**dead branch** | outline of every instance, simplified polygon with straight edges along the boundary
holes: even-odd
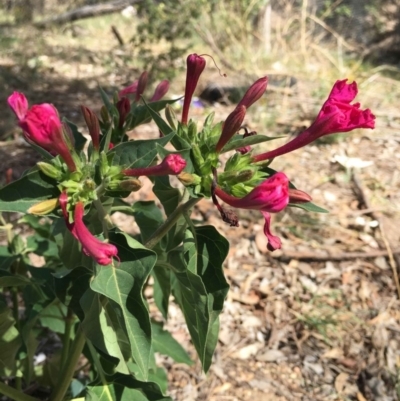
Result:
[[[74,21],[87,18],[94,17],[117,12],[122,10],[130,5],[137,4],[142,0],[116,0],[106,3],[93,5],[89,5],[85,6],[69,11],[46,20],[34,23],[34,26],[41,28],[45,28],[48,26],[54,25],[63,24]]]

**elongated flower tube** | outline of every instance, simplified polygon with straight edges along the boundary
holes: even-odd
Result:
[[[15,92],[8,98],[8,102],[18,119],[18,125],[24,130],[24,135],[28,142],[34,143],[53,154],[59,154],[66,164],[71,172],[76,171],[76,166],[65,140],[63,133],[63,128],[56,108],[51,104],[46,103],[32,106],[30,109],[26,110],[27,102],[25,95],[21,93]]]
[[[135,96],[135,101],[137,102],[140,100],[141,96],[144,92],[147,85],[148,79],[148,72],[146,71],[144,71],[139,78],[138,83],[138,84]]]
[[[244,106],[248,109],[249,107],[262,97],[263,93],[264,94],[267,87],[268,82],[268,78],[266,76],[259,79],[251,85],[240,102],[238,103],[237,107]]]
[[[322,107],[317,117],[311,126],[297,136],[292,140],[284,145],[276,149],[253,157],[254,162],[258,162],[279,156],[295,150],[308,144],[325,135],[342,132],[347,132],[359,128],[369,128],[373,129],[375,125],[375,117],[369,109],[361,110],[359,103],[349,104],[356,96],[358,91],[356,81],[351,84],[346,84],[346,80],[338,80],[333,87],[328,98]]]
[[[83,105],[81,105],[81,110],[84,118],[89,130],[89,133],[92,139],[93,148],[98,151],[99,150],[100,140],[100,128],[99,121],[97,117],[93,111],[87,107]]]
[[[85,225],[83,221],[84,210],[84,206],[82,202],[78,202],[75,207],[74,218],[74,229],[77,239],[81,242],[83,251],[85,254],[95,259],[98,264],[103,265],[108,265],[112,263],[113,257],[117,257],[118,251],[114,245],[101,241],[92,235],[88,229]]]
[[[127,176],[133,176],[137,177],[142,176],[156,176],[173,175],[177,175],[181,173],[186,166],[186,162],[184,158],[178,154],[171,154],[166,156],[160,164],[153,166],[142,168],[125,169],[121,172]]]
[[[121,90],[118,94],[120,98],[121,98],[130,94],[135,94],[137,90],[138,86],[139,80],[135,80],[132,84]]]
[[[229,114],[229,115],[224,123],[221,135],[218,142],[216,146],[216,152],[220,152],[225,144],[238,132],[242,125],[244,118],[246,114],[246,107],[243,105],[235,108],[233,112]]]
[[[167,80],[162,80],[157,86],[151,99],[150,98],[150,102],[155,102],[160,100],[165,96],[169,89],[170,85],[169,81]]]
[[[233,207],[238,208],[259,210],[263,211],[276,213],[284,209],[289,204],[289,189],[288,187],[289,181],[285,173],[279,172],[264,181],[252,190],[252,191],[242,198],[237,198],[225,192],[219,187],[215,187],[215,194],[226,203]]]
[[[196,54],[192,54],[187,57],[187,71],[186,80],[185,93],[181,120],[182,124],[186,125],[188,121],[188,116],[190,104],[200,76],[204,69],[206,65],[206,61],[203,57]]]

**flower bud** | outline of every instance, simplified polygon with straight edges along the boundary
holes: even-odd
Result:
[[[127,97],[123,97],[116,103],[116,107],[117,109],[119,114],[119,118],[118,127],[122,128],[126,120],[126,118],[130,111],[131,107],[129,99]]]
[[[150,102],[155,102],[161,100],[169,90],[170,84],[168,80],[163,80],[158,84],[152,97],[150,100]]]
[[[8,98],[8,103],[10,107],[16,116],[18,120],[23,120],[25,117],[28,111],[28,103],[27,99],[23,93],[15,92]]]
[[[101,108],[100,113],[101,118],[103,123],[109,123],[110,121],[110,119],[108,111],[105,105],[104,104]]]
[[[38,162],[37,165],[40,170],[47,176],[54,179],[59,180],[61,180],[62,176],[62,174],[54,165],[44,162]]]
[[[148,79],[148,72],[146,71],[144,71],[139,78],[139,79],[135,96],[135,101],[137,102],[140,100],[141,96],[144,92],[147,85]]]
[[[294,203],[294,204],[310,202],[312,199],[310,195],[309,195],[305,192],[297,189],[289,188],[289,203]]]
[[[142,185],[141,181],[138,179],[133,178],[129,179],[120,181],[119,186],[120,190],[124,191],[135,192],[141,189]]]
[[[118,94],[120,98],[126,96],[130,94],[132,94],[136,93],[138,86],[139,80],[137,80],[132,83],[132,84],[125,88],[120,91],[119,92]]]
[[[38,203],[30,207],[26,212],[32,214],[37,215],[45,215],[53,211],[58,205],[58,198],[55,198],[47,200]]]
[[[178,121],[175,113],[171,106],[168,103],[165,108],[165,116],[169,124],[173,130],[176,130],[178,125]]]
[[[178,179],[181,181],[183,185],[188,186],[197,185],[201,183],[201,177],[198,176],[198,175],[185,172],[181,172],[178,176]]]
[[[225,144],[238,132],[242,125],[244,118],[246,114],[246,107],[243,105],[236,107],[234,111],[228,116],[223,126],[222,132],[218,142],[216,146],[216,150],[219,154]]]
[[[89,130],[89,133],[92,139],[93,148],[97,151],[99,150],[100,140],[100,128],[99,121],[97,117],[93,111],[87,107],[83,105],[81,105],[81,110],[87,126]]]
[[[183,106],[182,115],[182,124],[187,124],[188,120],[188,114],[191,101],[198,82],[200,76],[206,66],[206,62],[204,58],[196,54],[192,54],[187,57],[187,69],[186,82],[184,102]]]
[[[267,87],[268,82],[268,78],[267,77],[263,77],[259,79],[252,85],[250,87],[247,91],[242,99],[238,104],[237,107],[244,106],[248,109],[249,107],[262,97]]]

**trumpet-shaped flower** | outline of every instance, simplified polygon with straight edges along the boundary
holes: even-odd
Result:
[[[186,162],[184,158],[178,154],[168,154],[163,160],[160,164],[153,166],[141,168],[126,169],[121,172],[127,176],[133,176],[137,177],[142,176],[156,176],[173,175],[177,175],[181,173],[186,166]]]
[[[350,104],[356,96],[358,91],[356,82],[349,84],[346,83],[347,80],[339,80],[334,85],[326,101],[322,107],[317,117],[311,126],[297,136],[292,140],[284,145],[276,149],[253,157],[254,161],[258,162],[279,156],[300,148],[325,135],[341,132],[347,132],[359,128],[369,128],[373,129],[375,125],[375,117],[369,109],[361,110],[359,103]]]
[[[32,106],[30,109],[27,109],[28,103],[24,94],[15,92],[8,98],[8,102],[18,119],[18,125],[23,129],[25,138],[30,142],[39,146],[53,154],[59,154],[66,164],[71,172],[76,171],[76,166],[71,154],[70,150],[66,144],[63,132],[63,127],[56,109],[52,104],[46,103]]]

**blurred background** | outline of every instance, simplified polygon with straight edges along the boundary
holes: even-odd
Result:
[[[330,215],[317,215],[291,209],[274,218],[274,230],[283,240],[283,250],[272,254],[267,253],[259,215],[241,211],[241,226],[236,230],[223,224],[208,202],[202,202],[196,210],[197,218],[225,233],[232,245],[226,269],[231,288],[221,321],[221,336],[210,375],[204,376],[198,363],[190,368],[162,360],[169,373],[171,395],[178,401],[203,400],[324,400],[393,401],[400,398],[400,287],[398,277],[400,257],[400,0],[395,0],[191,0],[113,0],[0,0],[0,182],[4,182],[5,172],[11,166],[15,180],[39,158],[25,143],[6,102],[7,97],[15,90],[24,92],[31,103],[53,102],[62,116],[74,121],[85,131],[79,109],[81,103],[99,112],[101,104],[98,85],[110,94],[132,83],[145,69],[151,73],[150,93],[160,79],[168,78],[172,81],[169,97],[181,97],[184,91],[186,56],[191,53],[213,55],[215,65],[209,58],[196,93],[200,106],[190,112],[199,116],[215,110],[217,122],[226,117],[249,85],[259,77],[269,75],[267,94],[247,113],[246,125],[260,134],[283,136],[280,140],[263,145],[265,150],[286,141],[312,122],[335,81],[347,78],[358,83],[361,108],[370,108],[377,118],[376,129],[326,137],[317,143],[274,161],[274,168],[286,172],[296,186],[310,193],[316,203],[330,210]],[[180,311],[172,306],[169,326],[175,337],[192,350]],[[133,132],[132,137],[152,138],[158,136],[158,130],[150,124]],[[120,225],[131,231],[135,222],[123,220]]]

